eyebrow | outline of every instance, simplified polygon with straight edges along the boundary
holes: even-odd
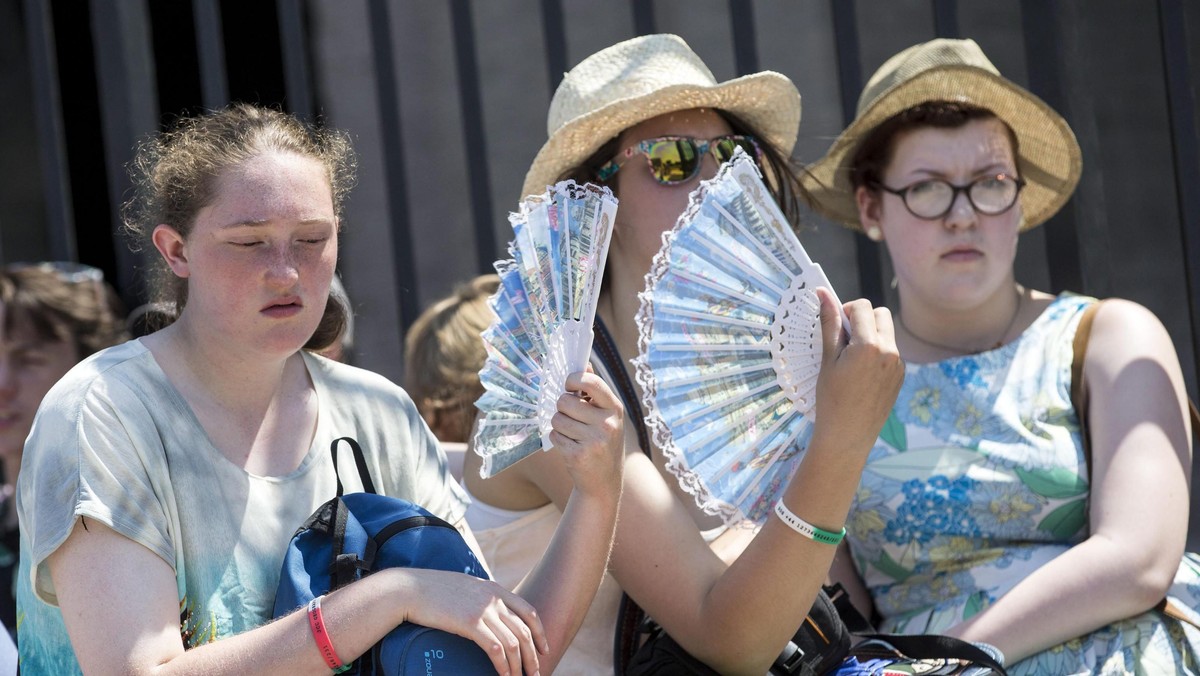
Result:
[[[271,219],[263,219],[259,220],[247,220],[224,224],[218,227],[222,229],[229,229],[243,227],[265,227],[271,223]],[[303,226],[314,225],[332,225],[333,221],[323,218],[316,218],[299,221],[299,225]]]
[[[977,176],[993,173],[1002,173],[1007,174],[1011,172],[1000,161],[974,169],[970,174]],[[942,177],[947,176],[945,172],[923,167],[912,169],[910,173],[918,173],[933,176]]]

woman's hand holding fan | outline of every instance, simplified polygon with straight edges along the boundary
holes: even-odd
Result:
[[[480,374],[486,393],[475,403],[483,415],[474,437],[474,450],[483,460],[481,475],[486,478],[506,468],[540,448],[549,450],[551,423],[568,374],[584,370],[591,352],[593,321],[617,203],[609,189],[566,181],[549,188],[545,194],[527,197],[509,218],[515,234],[508,251],[513,258],[496,262],[501,279],[500,290],[489,301],[498,318],[482,335],[489,356]]]
[[[762,523],[800,460],[818,410],[815,392],[823,351],[818,286],[834,291],[820,267],[809,258],[766,188],[752,159],[740,151],[710,180],[702,183],[654,259],[638,315],[640,355],[634,361],[647,412],[647,422],[672,471],[705,511],[722,515],[728,524],[748,520]]]

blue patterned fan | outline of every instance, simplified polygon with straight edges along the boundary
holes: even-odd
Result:
[[[549,449],[550,422],[569,373],[584,370],[591,351],[593,321],[617,203],[608,188],[566,181],[549,188],[544,194],[527,197],[509,217],[515,235],[508,248],[511,258],[494,264],[502,282],[498,291],[489,301],[497,320],[482,334],[489,357],[479,375],[486,392],[476,403],[483,415],[474,437],[474,449],[483,459],[481,474],[486,479],[539,449]]]
[[[664,234],[664,243],[647,275],[638,316],[640,354],[634,361],[647,412],[646,421],[671,470],[707,513],[720,514],[728,524],[747,519],[762,523],[801,458],[816,411],[815,388],[823,349],[816,287],[832,288],[820,267],[810,259],[764,185],[753,161],[740,150],[710,181],[706,181],[691,195],[689,206],[672,230]]]

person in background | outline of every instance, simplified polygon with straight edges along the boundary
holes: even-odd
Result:
[[[183,121],[142,145],[132,167],[137,193],[125,212],[127,229],[152,244],[162,267],[152,289],[179,310],[176,321],[155,333],[100,352],[69,371],[46,396],[29,436],[17,492],[21,547],[19,651],[26,673],[316,674],[339,670],[404,621],[450,631],[478,643],[500,674],[551,672],[573,636],[604,572],[620,493],[622,410],[614,394],[593,374],[572,374],[567,383],[582,396],[563,395],[552,433],[576,485],[554,547],[515,592],[463,573],[388,567],[326,595],[318,613],[299,611],[270,622],[282,560],[293,532],[336,491],[336,471],[329,450],[332,441],[349,435],[359,441],[378,493],[415,502],[472,535],[462,520],[467,500],[447,470],[442,452],[403,390],[380,376],[314,354],[340,338],[346,310],[330,292],[338,251],[341,208],[353,179],[353,155],[345,133],[314,127],[276,110],[240,104]]]
[[[682,39],[673,35],[647,35],[610,46],[586,58],[567,73],[552,99],[548,117],[548,137],[528,172],[522,194],[540,193],[546,185],[565,178],[608,185],[619,200],[597,313],[593,367],[612,384],[633,380],[628,360],[637,355],[639,293],[663,235],[685,209],[690,193],[739,147],[756,157],[775,198],[796,228],[798,181],[787,159],[797,136],[801,101],[793,83],[778,72],[760,72],[721,83]],[[639,440],[636,384],[633,401],[627,405],[625,480],[610,573],[565,663],[573,674],[624,672],[625,664],[614,664],[614,641],[622,589],[689,653],[721,673],[765,674],[804,620],[828,572],[836,548],[806,536],[776,518],[769,519],[731,564],[711,549],[701,530],[720,532],[721,519],[703,513],[666,468],[661,449]],[[840,311],[829,294],[821,294],[825,360],[816,393],[823,406],[805,455],[779,503],[799,518],[834,533],[840,532],[866,456],[886,417],[903,377],[888,311],[861,300],[846,304],[852,339],[840,340]],[[532,456],[487,480],[480,479],[478,455],[467,454],[464,483],[474,499],[467,515],[500,578],[520,579],[532,569],[575,486],[560,454],[553,450]]]
[[[494,314],[488,305],[488,298],[498,290],[499,277],[493,274],[479,276],[458,287],[453,294],[434,303],[421,314],[409,330],[405,342],[405,388],[413,399],[417,409],[445,450],[454,475],[461,480],[464,454],[476,413],[474,402],[485,392],[478,375],[488,357],[480,334],[492,324]]]
[[[1069,293],[1054,295],[1026,287],[1015,280],[1014,263],[1020,234],[1049,220],[1071,196],[1081,175],[1081,152],[1069,125],[1040,99],[1001,76],[974,41],[942,39],[910,47],[884,63],[865,86],[855,119],[804,179],[818,210],[886,246],[895,270],[900,306],[895,315],[898,347],[906,363],[906,379],[889,421],[866,462],[833,577],[853,590],[863,610],[877,612],[882,632],[947,634],[996,646],[1006,655],[1010,674],[1196,674],[1200,657],[1196,604],[1200,590],[1200,558],[1185,556],[1192,454],[1184,385],[1176,353],[1162,323],[1144,307],[1126,300],[1107,300],[1095,311],[1088,349],[1076,382],[1073,342],[1084,314],[1097,300]],[[1166,597],[1178,616],[1154,610]]]
[[[75,263],[44,262],[40,263],[14,263],[0,268],[0,459],[3,471],[3,483],[0,487],[0,621],[14,633],[18,621],[14,588],[19,552],[19,536],[14,494],[27,438],[40,402],[52,386],[78,362],[98,351],[126,340],[123,306],[115,291],[104,281],[101,270]]]

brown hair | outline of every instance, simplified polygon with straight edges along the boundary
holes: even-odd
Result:
[[[927,101],[900,112],[874,127],[858,145],[852,157],[852,183],[855,188],[863,186],[873,189],[882,183],[883,172],[892,160],[896,139],[905,132],[924,127],[951,129],[962,127],[970,121],[988,119],[1000,119],[989,109],[967,103],[951,101]],[[1014,158],[1018,157],[1018,140],[1012,128],[1001,120],[1010,139]]]
[[[38,340],[50,342],[72,342],[79,360],[99,351],[128,339],[124,323],[124,307],[117,294],[102,278],[98,270],[87,268],[87,274],[65,272],[51,264],[13,264],[0,271],[0,302],[4,307],[4,329],[9,332],[19,325],[29,326]]]
[[[336,214],[340,217],[345,199],[354,182],[356,160],[346,133],[309,124],[281,111],[245,104],[234,104],[224,109],[196,117],[184,118],[172,129],[142,142],[129,169],[136,194],[123,208],[124,227],[138,250],[159,224],[168,224],[187,239],[199,211],[213,201],[218,179],[224,171],[268,151],[283,151],[315,159],[327,169]],[[162,260],[156,256],[152,275],[153,300],[182,311],[187,301],[187,280],[174,276]],[[304,347],[311,350],[323,349],[338,339],[346,323],[347,308],[331,296],[317,330]]]
[[[754,136],[763,154],[760,164],[769,190],[794,230],[800,227],[801,200],[808,198],[797,173],[803,170],[778,148],[767,141],[746,123],[734,114],[718,109],[712,109],[726,121],[734,134]],[[610,161],[621,150],[618,146],[619,135],[608,141],[582,163],[566,171],[558,180],[574,180],[579,183],[590,182],[606,185],[615,192],[615,182],[612,177],[607,181],[601,181],[598,177],[598,170]]]
[[[421,414],[443,441],[467,441],[474,417],[473,404],[485,391],[478,376],[486,360],[486,353],[481,334],[492,322],[494,315],[486,301],[499,287],[499,276],[490,274],[480,276],[458,287],[452,295],[435,303],[424,311],[412,326],[406,338],[405,353],[406,374],[405,386]]]

